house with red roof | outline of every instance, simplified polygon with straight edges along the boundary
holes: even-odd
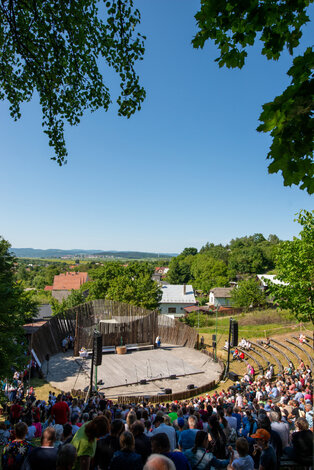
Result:
[[[81,286],[89,280],[87,272],[65,272],[67,273],[62,273],[58,275],[54,276],[54,281],[52,286],[46,286],[44,290],[52,290],[52,296],[59,301],[66,299],[70,295],[72,290],[79,290]]]

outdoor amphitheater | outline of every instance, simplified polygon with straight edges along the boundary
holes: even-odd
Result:
[[[102,362],[94,372],[93,377],[98,390],[104,393],[106,397],[126,401],[137,401],[146,399],[154,402],[187,398],[211,390],[220,381],[223,370],[222,363],[214,361],[211,356],[197,349],[198,337],[196,330],[157,311],[151,311],[130,305],[102,299],[85,303],[56,316],[51,319],[33,334],[32,349],[48,382],[57,389],[84,397],[91,391],[90,384],[93,342],[95,330],[102,339]],[[62,352],[62,340],[70,334],[74,339],[74,349]],[[161,340],[161,347],[156,349],[155,340],[158,335]],[[79,355],[83,350],[85,358]]]

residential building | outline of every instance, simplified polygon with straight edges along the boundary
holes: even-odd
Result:
[[[174,285],[169,284],[161,286],[162,294],[162,298],[160,302],[160,310],[162,314],[170,315],[173,317],[179,317],[184,316],[186,312],[184,310],[185,307],[197,305],[195,298],[194,291],[192,285]]]
[[[216,307],[231,307],[233,306],[231,298],[231,293],[234,288],[235,287],[218,287],[210,290],[209,297],[209,305],[213,305]]]
[[[88,272],[67,272],[54,276],[54,281],[52,286],[46,286],[45,290],[52,290],[52,296],[60,302],[65,299],[70,295],[72,290],[79,290],[82,285],[88,281]]]

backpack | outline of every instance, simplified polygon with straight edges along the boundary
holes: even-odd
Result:
[[[227,441],[227,445],[234,447],[237,439],[237,433],[235,429],[233,428],[231,428],[231,431],[228,437]]]

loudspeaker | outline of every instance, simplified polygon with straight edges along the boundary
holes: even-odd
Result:
[[[189,384],[188,386],[187,384],[187,389],[190,390],[194,389],[195,387],[195,385],[193,384]]]
[[[145,379],[141,379],[140,382],[141,385],[147,384],[147,380]]]
[[[165,394],[172,394],[172,389],[170,388],[166,388],[165,390]]]
[[[169,378],[172,380],[176,379],[176,375],[174,373],[172,376],[171,374]]]
[[[231,371],[228,375],[229,377],[233,382],[237,382],[239,378],[238,375],[239,374],[235,374],[237,373]]]
[[[94,365],[96,366],[100,366],[102,363],[102,335],[100,334],[98,334],[94,336],[94,340],[93,344],[94,348],[93,347],[94,357]]]
[[[238,344],[238,322],[233,320],[232,319],[231,330],[231,347],[236,347]]]

